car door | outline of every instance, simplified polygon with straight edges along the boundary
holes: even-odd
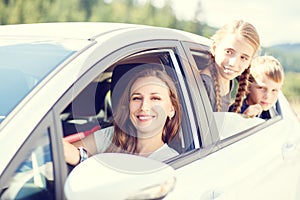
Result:
[[[125,67],[130,65],[143,64],[151,64],[155,63],[164,66],[167,72],[174,79],[179,94],[183,112],[183,118],[180,131],[175,139],[169,145],[178,151],[182,155],[200,147],[199,133],[202,132],[201,128],[194,117],[194,113],[195,109],[190,100],[193,95],[198,96],[197,90],[190,91],[186,89],[188,84],[197,88],[195,80],[190,69],[181,68],[185,64],[189,63],[179,42],[173,41],[165,41],[161,40],[157,41],[142,42],[123,47],[102,59],[98,56],[101,60],[92,66],[83,66],[84,69],[90,69],[82,74],[74,84],[57,103],[54,107],[55,122],[60,130],[66,138],[73,138],[81,134],[91,133],[94,127],[105,128],[112,125],[111,116],[112,118],[111,107],[112,101],[110,93],[111,87],[106,88],[105,84],[111,84],[112,80],[112,74],[115,68],[119,66]],[[203,107],[198,107],[196,112],[204,112]],[[101,87],[100,91],[107,91],[101,94],[97,92],[97,87]],[[92,99],[95,100],[96,96],[98,100],[92,103],[88,100]],[[87,98],[85,98],[87,94],[91,95]],[[92,88],[91,92],[86,91]],[[182,74],[191,74],[188,76]],[[94,52],[96,57],[97,52]],[[90,87],[96,84],[97,86]]]
[[[1,181],[0,188],[1,188],[0,199],[62,199],[64,195],[61,189],[63,187],[63,183],[66,172],[64,159],[60,155],[62,154],[61,143],[55,132],[53,120],[53,113],[49,112],[41,121],[19,149],[17,153],[13,158],[1,177]],[[11,138],[11,144],[13,145],[14,138]]]
[[[289,115],[290,112],[286,109],[286,118],[284,110],[277,116],[267,121],[255,118],[253,119],[246,119],[235,113],[213,113],[209,102],[201,79],[199,75],[201,68],[207,66],[209,57],[207,48],[200,45],[185,43],[185,47],[194,75],[197,80],[199,92],[204,100],[202,106],[206,108],[206,117],[211,123],[208,124],[212,135],[219,140],[214,140],[213,145],[206,145],[192,152],[183,159],[169,163],[176,168],[177,178],[177,182],[176,187],[167,199],[171,199],[175,198],[180,199],[184,198],[193,199],[296,199],[299,185],[299,147],[299,134],[296,133],[295,127],[299,127],[299,123],[295,123],[294,118]],[[282,95],[279,101],[280,107],[286,107],[287,103]]]

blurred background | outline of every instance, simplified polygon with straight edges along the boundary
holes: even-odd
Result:
[[[283,88],[283,92],[286,96],[291,104],[295,112],[300,116],[300,28],[299,24],[300,18],[300,1],[296,0],[275,0],[271,1],[267,0],[254,0],[250,1],[246,0],[176,0],[29,0],[0,0],[0,25],[32,23],[55,22],[63,22],[68,21],[77,22],[81,21],[92,22],[119,22],[150,25],[173,28],[192,32],[209,38],[216,30],[226,23],[238,19],[242,19],[251,23],[256,27],[260,35],[262,44],[261,54],[272,55],[278,59],[284,67],[285,73],[285,80]]]

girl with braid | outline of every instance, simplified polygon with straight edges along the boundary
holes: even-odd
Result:
[[[231,93],[233,90],[234,79],[237,78],[238,84],[238,88],[235,100],[232,106],[232,111],[239,113],[243,102],[244,96],[246,95],[250,66],[250,64],[253,58],[258,52],[260,48],[260,39],[256,29],[253,25],[242,20],[239,20],[225,25],[215,33],[212,37],[213,42],[210,50],[211,56],[211,61],[210,66],[201,71],[201,76],[207,91],[214,112],[226,112],[229,108],[231,97]]]

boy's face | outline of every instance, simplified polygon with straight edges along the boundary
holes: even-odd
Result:
[[[265,111],[271,108],[276,102],[280,91],[282,86],[282,82],[278,83],[272,80],[265,75],[264,74],[260,77],[255,78],[256,82],[257,83],[249,83],[249,93],[247,97],[247,103],[250,105],[257,104],[257,103],[261,105],[264,111]]]

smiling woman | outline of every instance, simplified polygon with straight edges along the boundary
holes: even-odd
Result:
[[[136,128],[138,137],[142,138],[146,138],[151,137],[155,135],[160,135],[163,131],[162,129],[167,118],[171,120],[175,113],[173,105],[171,103],[169,96],[169,89],[166,85],[162,80],[158,78],[153,76],[148,76],[150,77],[138,78],[134,83],[130,91],[130,100],[129,104],[130,116],[131,121]]]
[[[177,132],[179,128],[181,120],[181,112],[178,100],[178,97],[174,83],[162,68],[162,66],[150,65],[136,67],[128,71],[117,83],[114,88],[112,95],[112,99],[116,98],[115,94],[123,94],[118,105],[113,107],[115,122],[115,131],[120,133],[115,135],[113,142],[113,146],[110,147],[112,151],[126,151],[139,154],[144,154],[138,149],[141,142],[149,144],[156,146],[163,146],[159,144],[169,143]],[[119,90],[119,85],[124,85],[124,81],[127,82],[129,77],[131,77],[124,92]],[[126,140],[133,141],[128,147],[122,145]],[[147,119],[150,115],[153,117],[151,120]],[[152,139],[154,143],[150,144]],[[120,139],[124,137],[128,139]]]
[[[125,73],[117,82],[114,86],[111,98],[119,100],[113,104],[114,127],[99,130],[92,135],[96,148],[96,153],[109,152],[122,152],[129,153],[151,158],[158,160],[163,161],[178,155],[177,151],[167,146],[178,132],[181,121],[181,111],[176,88],[173,81],[167,74],[163,67],[158,65],[141,65],[133,68]],[[78,143],[84,143],[84,140],[90,140],[89,136],[79,142],[72,145],[64,141],[66,161],[74,166],[83,160],[79,156],[77,148],[79,148]],[[121,93],[120,99],[118,98]]]

